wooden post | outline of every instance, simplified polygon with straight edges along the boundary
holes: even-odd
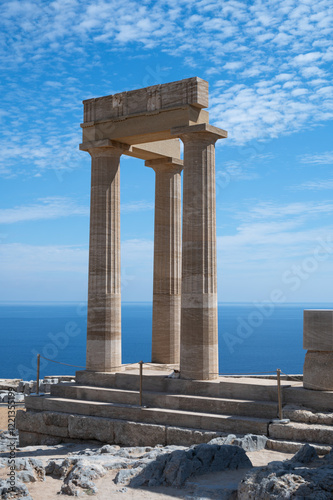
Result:
[[[141,361],[139,362],[140,370],[140,393],[139,404],[142,408],[142,397],[143,379],[143,361]]]
[[[37,386],[36,393],[39,394],[39,386],[40,370],[40,354],[37,354]]]
[[[280,380],[281,370],[279,369],[277,369],[277,375],[278,393],[278,401],[279,419],[281,420],[283,419],[282,408],[282,404],[281,385],[281,378]]]

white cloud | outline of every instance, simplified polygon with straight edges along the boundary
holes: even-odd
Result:
[[[235,278],[243,273],[246,277],[255,276],[261,284],[269,277],[270,284],[276,277],[280,279],[281,273],[287,269],[295,263],[302,264],[304,258],[313,256],[321,241],[327,241],[331,252],[326,255],[325,260],[326,264],[332,268],[331,255],[333,251],[333,226],[330,222],[333,214],[333,204],[329,202],[318,203],[313,202],[309,203],[296,203],[284,204],[270,203],[260,203],[241,212],[236,212],[235,215],[241,222],[231,234],[225,235],[218,235],[218,253],[219,269],[228,273],[233,272]],[[275,286],[280,283],[276,282]]]
[[[294,63],[297,65],[303,65],[314,62],[315,61],[321,58],[321,53],[319,52],[311,52],[306,54],[301,54],[295,57],[294,58]]]
[[[331,1],[325,0],[295,2],[291,0],[255,0],[249,3],[232,0],[218,3],[207,1],[178,0],[158,0],[154,2],[89,0],[84,3],[74,0],[57,0],[50,3],[39,0],[4,2],[0,7],[0,13],[4,28],[4,42],[0,51],[0,62],[6,70],[19,67],[28,74],[32,69],[42,75],[49,70],[49,60],[60,73],[65,63],[70,62],[73,73],[101,64],[100,50],[123,51],[127,56],[134,46],[148,52],[155,48],[167,53],[171,57],[179,56],[204,73],[206,64],[210,65],[209,74],[223,82],[225,72],[236,78],[221,89],[217,86],[212,96],[212,115],[215,123],[228,130],[231,139],[228,143],[270,138],[298,131],[310,123],[313,127],[333,117],[331,77],[332,48],[328,42],[333,37]],[[75,110],[78,124],[81,111],[81,98],[94,94],[94,88],[84,88],[79,77],[71,86],[51,75],[45,85],[53,95],[46,95],[38,91],[28,96],[10,80],[10,91],[15,97],[10,113],[13,121],[5,127],[11,131],[10,145],[6,136],[2,150],[14,162],[24,157],[34,170],[33,175],[46,168],[55,168],[63,164],[77,166],[83,162],[76,157],[79,131],[74,139],[73,126],[76,118],[60,129],[58,121],[68,109]],[[33,112],[36,117],[46,109],[53,114],[53,123],[45,123],[44,114],[39,123],[35,117],[33,126],[28,119]],[[33,139],[28,140],[25,134],[27,124],[32,131]],[[257,88],[257,82],[265,82],[265,87]],[[27,100],[31,108],[28,113]]]
[[[20,222],[40,220],[55,219],[63,217],[76,216],[89,216],[89,205],[80,205],[75,201],[67,197],[47,197],[36,200],[38,201],[32,204],[17,206],[13,208],[6,208],[0,209],[0,224],[10,224]],[[136,212],[149,211],[154,209],[154,203],[143,200],[121,204],[121,213],[127,214]]]
[[[248,220],[250,221],[264,219],[271,221],[275,219],[285,219],[293,224],[290,218],[293,217],[299,218],[296,220],[304,220],[304,217],[309,218],[313,216],[333,214],[333,203],[329,201],[323,201],[321,202],[294,202],[283,205],[271,202],[262,202],[244,211],[237,211],[236,216],[242,220]]]
[[[0,281],[7,284],[0,295],[1,300],[35,300],[60,300],[86,300],[88,279],[88,247],[81,245],[34,245],[19,243],[8,243],[3,242],[0,246]],[[121,242],[122,300],[138,300],[138,290],[140,290],[140,301],[150,301],[152,297],[153,263],[153,241],[141,239],[132,239]]]
[[[88,255],[88,248],[81,246],[51,245],[43,246],[15,243],[3,243],[0,247],[0,257],[2,264],[2,274],[10,275],[13,272],[15,276],[21,273],[28,274],[32,276],[36,273],[39,275],[46,272],[72,272],[87,273]]]
[[[224,69],[232,71],[239,69],[243,66],[244,63],[241,61],[235,61],[233,62],[229,62],[224,65]]]
[[[295,74],[289,73],[280,73],[282,74],[277,74],[275,78],[277,82],[278,81],[287,81],[293,79],[295,76]]]
[[[143,200],[139,201],[135,201],[127,203],[121,204],[121,212],[124,213],[129,213],[145,211],[149,211],[154,209],[154,203]]]
[[[122,263],[126,266],[133,266],[137,267],[138,262],[140,262],[140,266],[145,266],[145,264],[152,264],[153,248],[154,244],[152,240],[142,239],[130,239],[122,242],[121,246],[122,256]]]
[[[320,180],[308,181],[303,183],[297,186],[292,186],[291,189],[302,190],[322,190],[333,189],[333,179],[322,179],[324,180]]]
[[[299,159],[300,162],[304,164],[321,165],[329,165],[333,164],[333,151],[328,151],[326,152],[314,154],[308,154],[302,155]]]
[[[51,219],[56,219],[61,217],[76,216],[89,216],[89,206],[81,206],[71,199],[63,197],[48,197],[37,200],[37,203],[23,206],[18,206],[11,208],[0,209],[0,224],[10,224],[20,222]]]

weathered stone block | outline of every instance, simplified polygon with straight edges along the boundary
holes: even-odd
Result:
[[[45,412],[47,413],[43,413],[43,418],[45,425],[49,426],[52,425],[59,427],[68,427],[68,414],[60,413],[55,413]]]
[[[317,351],[333,351],[333,310],[304,310],[303,337],[303,348],[308,350]]]
[[[19,431],[23,431],[28,432],[63,437],[68,437],[68,433],[67,426],[59,426],[54,424],[53,422],[59,422],[59,415],[50,413],[46,418],[44,412],[18,411],[16,417],[16,426]],[[44,419],[48,422],[47,424]]]
[[[75,415],[69,415],[68,420],[68,429],[69,437],[79,439],[93,439],[110,444],[114,443],[114,421],[110,419],[101,418],[97,417],[90,417]]]
[[[269,427],[269,437],[271,438],[297,442],[304,442],[318,443],[328,445],[333,445],[333,427],[324,425],[318,425],[314,424],[310,426],[308,424],[292,422],[288,424],[272,423]]]
[[[155,446],[158,444],[166,445],[166,430],[164,425],[146,424],[119,420],[114,422],[114,443],[125,446]]]
[[[44,434],[40,434],[35,432],[27,432],[20,430],[19,435],[19,447],[42,445],[47,445],[52,446],[60,443],[64,440],[60,437],[54,436],[48,436]]]
[[[326,391],[333,391],[333,352],[308,351],[306,354],[303,372],[303,384],[304,388],[308,389]]]
[[[200,108],[204,108],[208,107],[208,82],[197,77],[194,77],[183,80],[120,93],[112,95],[95,98],[83,101],[84,107],[84,121],[89,122],[99,120],[106,120],[115,119],[136,114],[153,112],[160,109],[171,109],[186,105],[191,105]]]
[[[208,443],[211,440],[221,435],[221,433],[213,432],[208,432],[194,429],[190,429],[175,427],[166,427],[166,444],[169,445],[173,444],[178,445],[187,446],[191,446],[194,444]]]

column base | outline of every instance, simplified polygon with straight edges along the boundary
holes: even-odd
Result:
[[[121,301],[120,294],[109,294],[101,297],[95,296],[89,299],[88,304],[87,345],[87,359],[86,364],[87,370],[91,370],[99,372],[111,372],[120,368],[122,363],[121,358]]]
[[[183,294],[182,298],[181,325],[182,332],[181,341],[180,370],[181,374],[181,378],[196,380],[213,380],[217,379],[219,375],[218,354],[217,321],[217,298],[216,294]]]
[[[170,295],[154,294],[153,303],[153,326],[152,349],[152,363],[167,364],[179,364],[180,328],[181,295]]]

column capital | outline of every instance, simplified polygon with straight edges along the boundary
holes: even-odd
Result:
[[[145,166],[148,167],[152,168],[155,172],[166,172],[179,173],[182,171],[183,167],[183,160],[175,158],[170,157],[166,157],[164,158],[160,158],[156,159],[148,160],[145,161]]]
[[[87,151],[93,157],[115,157],[120,156],[126,151],[130,150],[130,145],[116,141],[111,140],[107,139],[101,139],[103,140],[90,141],[84,142],[79,145],[79,149],[82,151]]]
[[[183,142],[195,139],[194,135],[196,136],[196,140],[200,138],[208,142],[213,143],[222,138],[227,138],[228,134],[225,130],[219,128],[206,123],[199,124],[186,126],[175,127],[171,128],[171,135],[179,137]]]

